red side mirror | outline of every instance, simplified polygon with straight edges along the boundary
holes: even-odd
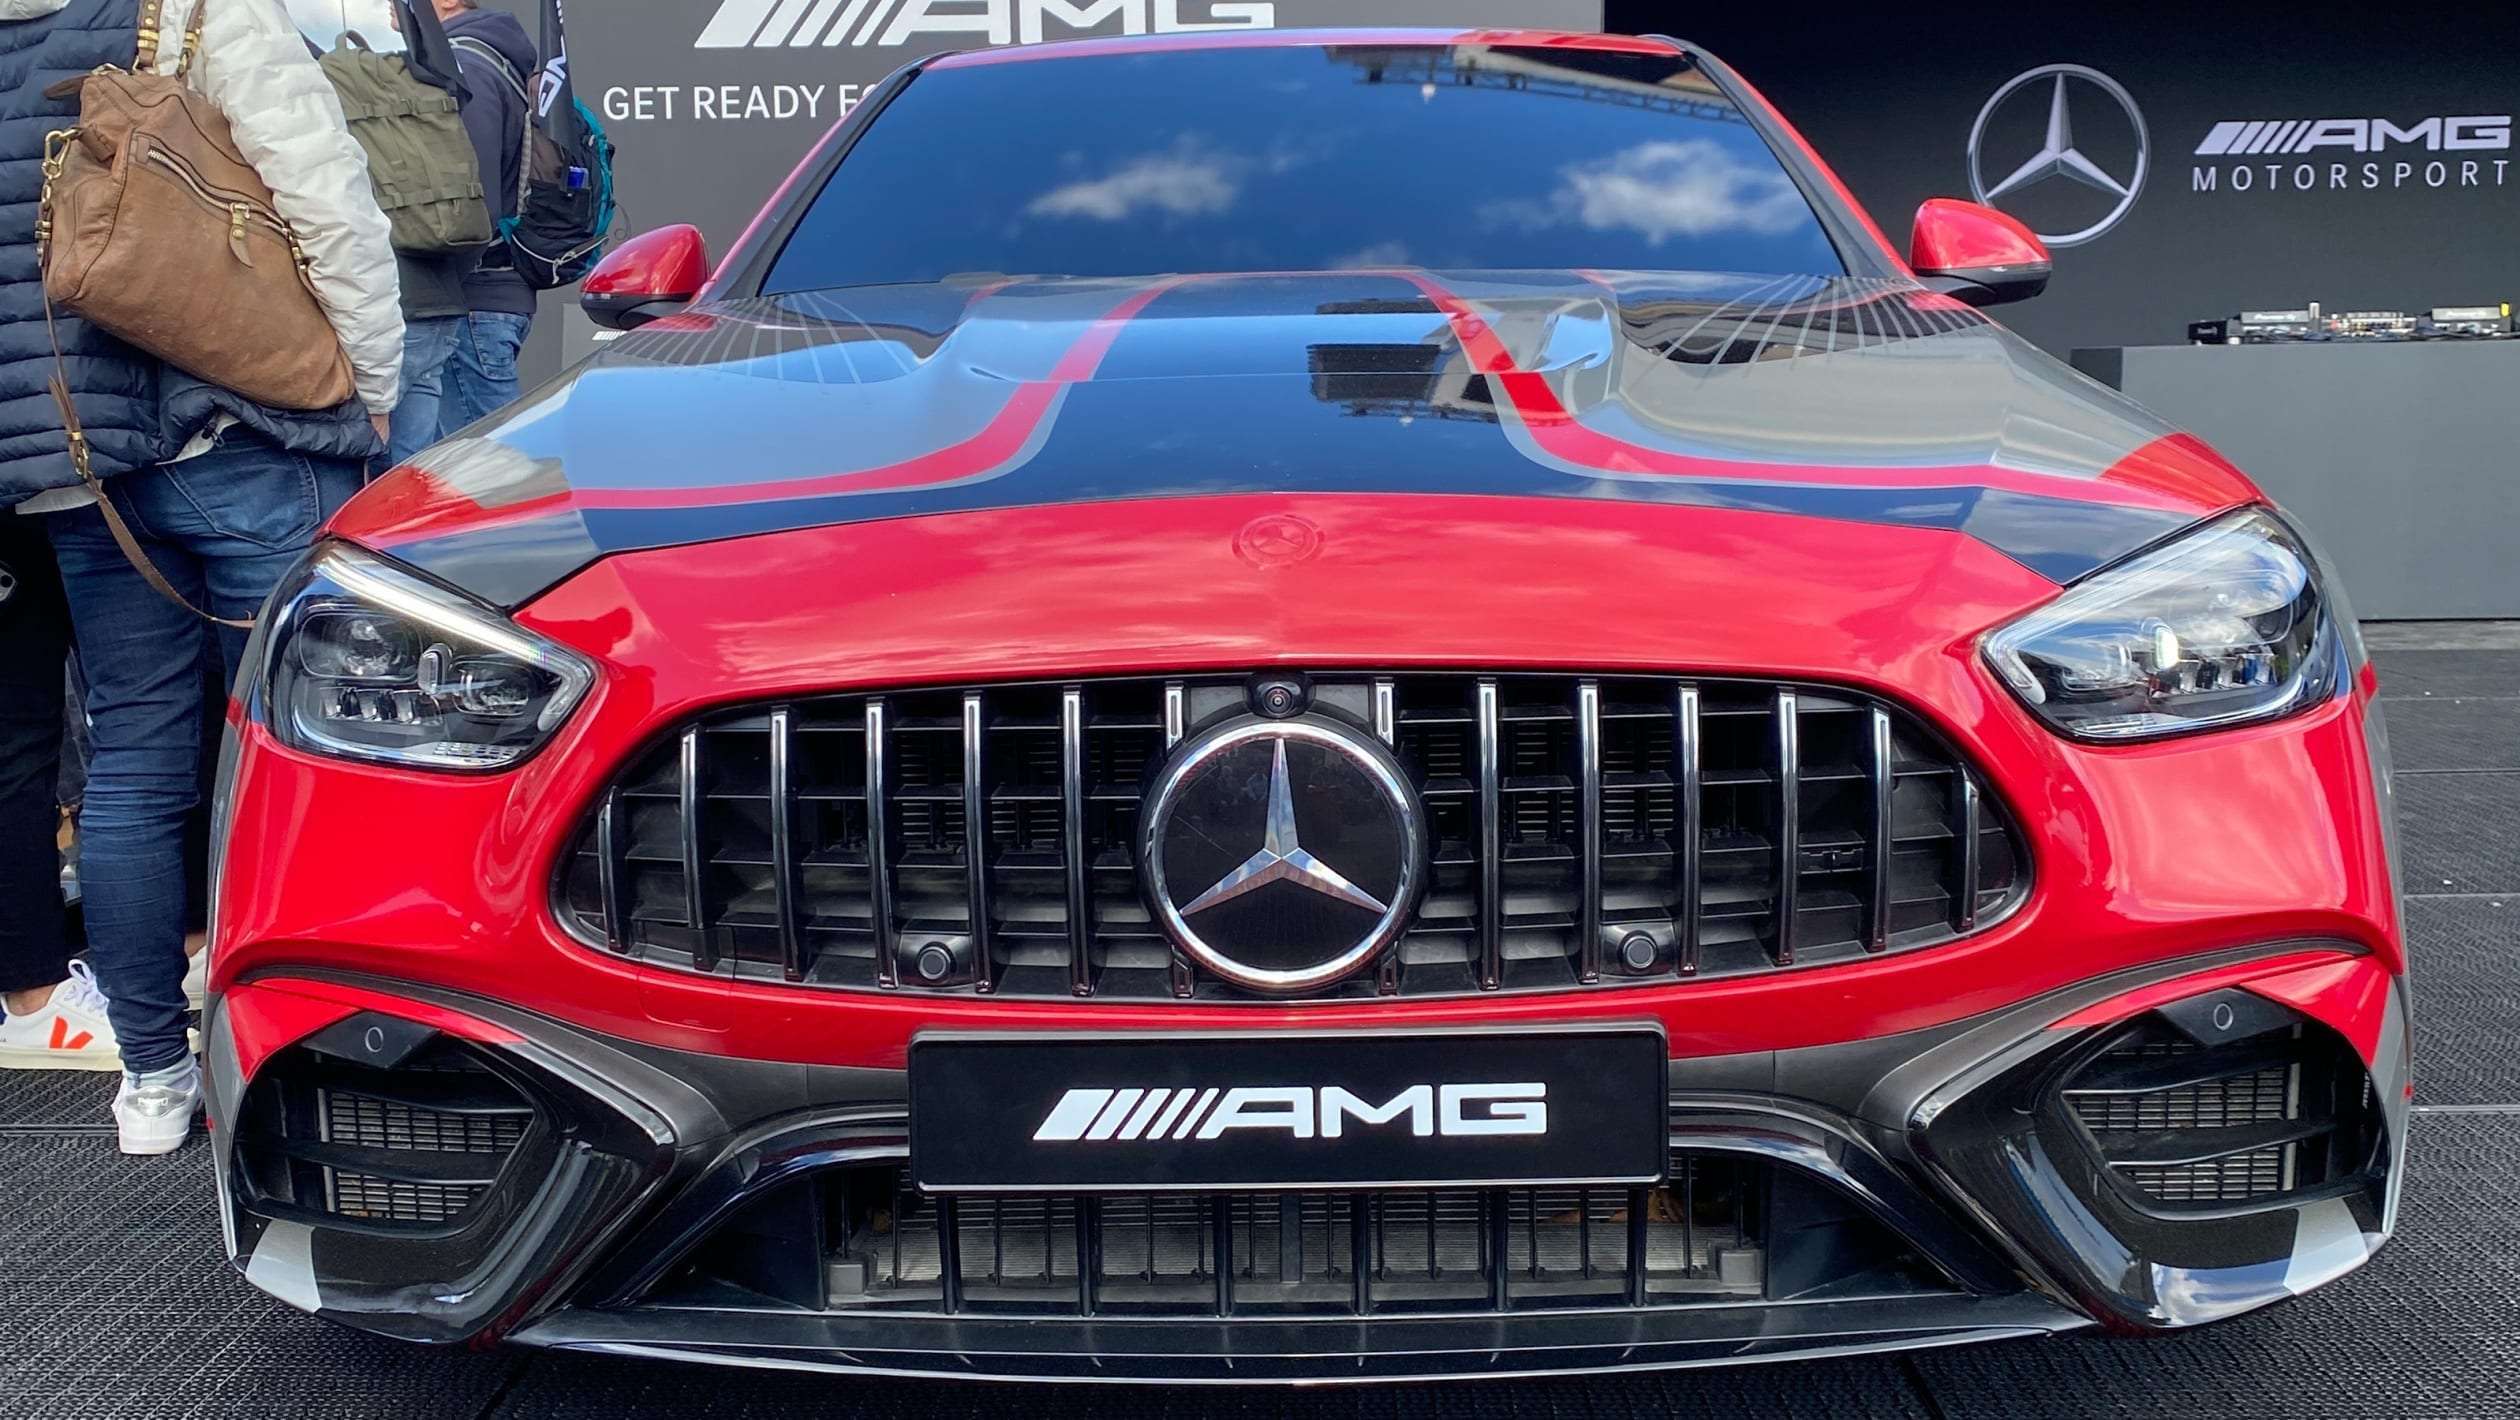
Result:
[[[611,251],[581,283],[580,304],[595,323],[608,329],[629,330],[687,305],[706,283],[711,271],[704,238],[698,228],[678,223],[640,234]]]
[[[1954,199],[1934,198],[1920,205],[1914,223],[1909,263],[1919,278],[1931,287],[1973,305],[1982,306],[2029,298],[2044,288],[2052,270],[2050,254],[2040,239],[2017,219],[1990,207]]]

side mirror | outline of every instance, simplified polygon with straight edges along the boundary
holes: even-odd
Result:
[[[2019,221],[1989,206],[1937,197],[1922,203],[1915,217],[1909,265],[1924,284],[1974,307],[2027,299],[2042,292],[2052,272],[2051,255],[2038,237]]]
[[[580,305],[598,326],[624,332],[669,314],[688,304],[707,282],[711,269],[701,231],[687,224],[676,224],[642,233],[608,253],[580,285]]]

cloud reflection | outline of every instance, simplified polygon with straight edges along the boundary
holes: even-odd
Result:
[[[1649,141],[1600,159],[1562,167],[1558,187],[1544,200],[1488,204],[1481,212],[1486,221],[1537,230],[1573,224],[1594,231],[1623,230],[1635,233],[1657,248],[1672,237],[1698,238],[1722,233],[1783,234],[1810,222],[1809,208],[1788,177],[1771,163],[1747,163],[1711,139]]]
[[[1025,209],[1029,215],[1121,222],[1146,213],[1182,218],[1221,214],[1231,208],[1240,196],[1241,184],[1233,169],[1241,164],[1226,154],[1207,152],[1195,139],[1185,137],[1167,151],[1143,155],[1126,161],[1103,177],[1061,184],[1033,200]]]

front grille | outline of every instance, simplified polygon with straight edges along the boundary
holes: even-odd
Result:
[[[1637,1188],[1549,1186],[1341,1192],[967,1195],[923,1194],[893,1162],[837,1168],[765,1194],[726,1220],[650,1288],[649,1301],[692,1306],[779,1304],[860,1317],[945,1314],[973,1317],[1388,1317],[1633,1309],[1941,1290],[1949,1285],[1907,1242],[1829,1184],[1751,1156],[1674,1149],[1665,1183]]]
[[[1405,765],[1429,829],[1431,871],[1404,933],[1370,970],[1315,994],[1339,997],[1562,990],[1788,970],[1943,943],[1991,924],[2025,896],[2028,874],[2010,818],[1964,761],[1908,712],[1839,688],[1713,679],[1414,674],[1315,677],[1311,708],[1385,740]],[[637,757],[601,798],[563,859],[555,896],[561,918],[590,943],[669,969],[846,989],[898,989],[1038,997],[1253,999],[1174,952],[1141,894],[1135,836],[1142,790],[1172,744],[1251,708],[1246,678],[1209,677],[1009,686],[808,699],[710,714]]]
[[[442,1038],[390,1069],[374,1068],[301,1047],[285,1053],[259,1077],[246,1102],[238,1137],[260,1192],[274,1202],[361,1224],[439,1226],[460,1222],[487,1192],[524,1139],[535,1113],[527,1099],[468,1047]]]
[[[2228,1044],[2202,1045],[2162,1017],[2148,1016],[2123,1032],[2065,1082],[2062,1095],[2112,1173],[2151,1204],[2173,1209],[2267,1203],[2356,1176],[2373,1166],[2377,1108],[2359,1060],[2325,1029],[2299,1023]]]

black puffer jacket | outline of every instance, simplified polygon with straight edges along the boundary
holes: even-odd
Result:
[[[41,161],[46,133],[76,123],[76,100],[44,98],[45,86],[106,64],[130,66],[135,55],[138,0],[74,0],[52,14],[0,23],[0,511],[40,490],[72,483],[62,422],[47,385],[55,366],[46,333],[34,231],[42,185]],[[82,322],[64,315],[58,325],[69,381],[101,477],[160,461],[174,452],[162,419],[159,362]]]

